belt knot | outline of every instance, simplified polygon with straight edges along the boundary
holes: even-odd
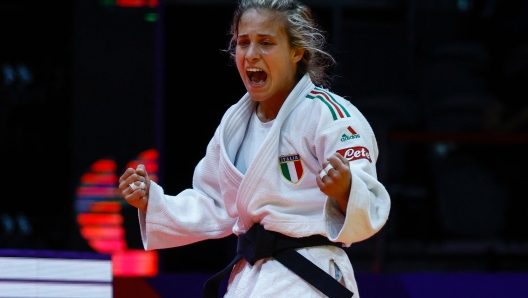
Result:
[[[259,224],[254,224],[247,232],[242,235],[238,236],[237,249],[237,254],[241,254],[244,258],[250,265],[254,265],[255,262],[261,259],[274,256],[275,248],[276,232],[270,231],[265,230],[263,226]]]

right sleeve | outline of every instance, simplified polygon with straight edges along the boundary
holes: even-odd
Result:
[[[142,239],[145,250],[160,249],[181,246],[208,239],[220,238],[228,236],[232,233],[232,228],[237,220],[228,215],[220,187],[221,185],[219,172],[220,150],[218,128],[208,146],[205,156],[196,166],[193,178],[193,188],[185,190],[174,196],[165,194],[163,188],[152,180],[149,191],[149,201],[146,213],[139,211],[139,220]]]

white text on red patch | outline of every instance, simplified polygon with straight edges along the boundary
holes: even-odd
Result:
[[[351,161],[361,159],[366,159],[370,162],[372,162],[369,150],[365,147],[361,146],[354,146],[356,147],[351,147],[338,150],[336,151],[339,153],[348,160]]]

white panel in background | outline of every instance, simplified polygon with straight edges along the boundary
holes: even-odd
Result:
[[[0,257],[0,298],[84,298],[112,298],[113,292],[112,283],[113,279],[112,270],[112,263],[110,259],[104,260],[98,259],[42,258],[19,257]]]
[[[50,279],[54,280],[58,279],[61,280],[84,281],[95,281],[108,282],[112,281],[112,265],[110,261],[104,260],[86,260],[64,259],[40,259],[38,262],[38,267],[37,269],[40,279],[50,280]]]
[[[33,258],[2,257],[0,257],[0,279],[36,279],[38,275],[37,272],[37,259]]]
[[[113,294],[112,285],[78,284],[45,283],[23,282],[14,282],[0,281],[0,298],[25,298],[29,297],[48,298],[111,298]]]
[[[0,257],[0,279],[6,278],[13,279],[22,279],[33,280],[37,279],[46,280],[53,280],[90,281],[112,281],[112,265],[110,261],[104,260],[87,260],[40,258],[10,257]]]

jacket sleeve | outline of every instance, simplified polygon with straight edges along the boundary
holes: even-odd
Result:
[[[232,228],[236,220],[228,215],[220,189],[219,163],[220,149],[218,128],[213,138],[208,145],[205,157],[197,164],[193,177],[193,188],[184,190],[175,196],[165,194],[163,188],[155,182],[151,182],[148,207],[146,213],[139,211],[140,230],[144,247],[147,250],[159,249],[180,246],[208,239],[227,237],[232,233]]]
[[[348,110],[350,117],[345,117],[336,121],[327,122],[320,125],[321,129],[316,137],[318,145],[318,158],[322,163],[330,156],[336,152],[341,153],[349,162],[351,177],[351,189],[346,214],[342,214],[338,207],[335,199],[327,198],[324,212],[327,235],[330,240],[343,243],[348,247],[353,243],[367,239],[379,231],[387,221],[391,204],[389,195],[383,184],[377,179],[376,166],[378,151],[376,139],[370,125],[364,117],[353,105],[342,101],[342,106]]]

